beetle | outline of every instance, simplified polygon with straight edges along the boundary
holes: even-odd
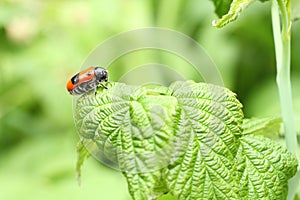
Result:
[[[87,95],[91,90],[94,90],[95,96],[97,92],[97,89],[99,85],[104,88],[107,89],[107,87],[101,82],[108,82],[108,74],[107,70],[101,67],[90,67],[86,69],[81,71],[72,77],[67,83],[66,87],[68,91],[71,95],[79,95],[83,94]]]

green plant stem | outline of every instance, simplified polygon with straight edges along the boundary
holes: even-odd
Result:
[[[296,132],[294,115],[292,98],[291,83],[290,75],[291,37],[291,32],[290,7],[289,2],[286,6],[283,0],[272,0],[272,19],[273,31],[275,47],[276,61],[277,75],[276,79],[279,93],[282,116],[284,124],[286,143],[288,150],[294,154],[299,161],[297,136]],[[296,176],[289,181],[289,190],[288,199],[293,199],[299,180],[298,176]],[[281,14],[281,29],[280,26],[280,18],[279,9]]]
[[[291,36],[290,27],[290,21],[284,4],[282,0],[278,0],[278,5],[276,1],[277,0],[273,0],[272,7],[272,17],[274,38],[276,55],[277,77],[277,83],[279,92],[281,108],[284,124],[286,136],[286,140],[287,148],[293,153],[298,156],[297,150],[298,146],[297,139],[295,124],[293,109],[292,94],[291,90],[290,69],[290,34]],[[282,14],[282,20],[281,18],[282,26],[282,30],[280,33],[280,21],[279,17],[278,6]]]

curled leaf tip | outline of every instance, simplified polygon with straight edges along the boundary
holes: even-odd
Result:
[[[214,20],[212,23],[213,26],[218,28],[222,28],[223,27],[231,22],[235,21],[238,18],[242,11],[252,3],[256,1],[257,0],[233,0],[231,4],[230,3],[230,8],[227,14],[223,15],[219,20]]]

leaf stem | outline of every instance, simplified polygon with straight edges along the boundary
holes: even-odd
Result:
[[[298,149],[298,145],[296,132],[294,115],[292,97],[291,85],[290,72],[291,40],[291,30],[290,9],[290,5],[289,0],[286,5],[283,0],[272,0],[272,22],[274,39],[275,47],[276,61],[277,75],[276,80],[279,93],[281,109],[284,126],[286,137],[286,145],[289,151],[293,153],[299,160]],[[297,176],[289,181],[289,190],[288,199],[293,199],[298,182],[299,178]],[[281,15],[281,29],[280,26],[280,13]]]

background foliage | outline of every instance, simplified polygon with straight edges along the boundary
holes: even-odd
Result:
[[[118,33],[137,28],[153,26],[159,26],[173,29],[189,35],[201,44],[216,63],[222,75],[225,86],[237,93],[239,99],[243,104],[246,117],[257,116],[278,116],[280,111],[275,79],[275,63],[269,2],[263,3],[258,2],[250,6],[234,24],[220,30],[211,26],[211,20],[217,19],[212,2],[193,0],[154,0],[138,1],[107,0],[73,1],[1,0],[0,5],[0,193],[0,199],[10,200],[19,199],[91,199],[96,196],[100,196],[104,199],[129,199],[125,181],[121,175],[89,158],[83,168],[82,187],[78,187],[75,175],[75,165],[76,157],[75,148],[78,138],[72,118],[72,97],[67,94],[64,83],[80,69],[81,64],[88,54],[97,44]],[[300,23],[296,22],[293,27],[292,40],[292,80],[294,87],[300,85]],[[300,92],[295,90],[294,94],[295,110],[298,123],[297,131],[300,131]],[[117,77],[121,71],[113,70],[109,72]],[[136,59],[133,55],[129,59]]]

